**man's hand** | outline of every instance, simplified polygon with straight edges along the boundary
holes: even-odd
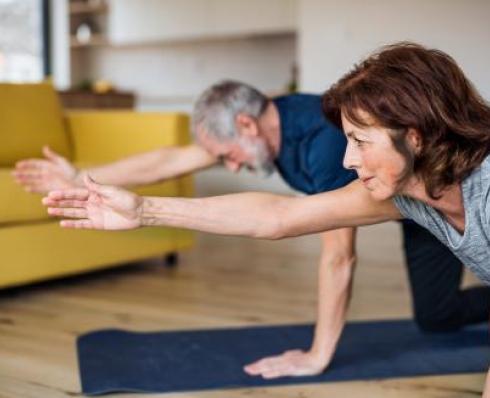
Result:
[[[71,218],[60,222],[61,227],[88,229],[111,230],[124,230],[137,228],[141,226],[141,218],[143,198],[126,190],[110,186],[106,186],[95,183],[89,176],[84,176],[84,183],[87,188],[76,188],[50,192],[42,201],[44,205],[48,207],[48,213],[55,216]]]
[[[67,159],[52,151],[49,147],[45,146],[42,151],[46,159],[28,159],[17,162],[14,170],[12,174],[14,178],[27,192],[46,193],[52,190],[68,189],[76,187],[75,179],[77,175],[78,171]]]
[[[266,379],[270,379],[287,376],[310,376],[319,374],[323,372],[329,364],[329,360],[327,360],[312,351],[293,350],[289,350],[280,355],[264,358],[257,361],[244,367],[244,371],[248,374],[254,376],[260,376]]]

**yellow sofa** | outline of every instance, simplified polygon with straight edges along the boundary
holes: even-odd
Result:
[[[79,165],[88,166],[115,160],[133,154],[164,146],[187,144],[189,139],[188,115],[173,113],[144,113],[112,111],[104,112],[83,112],[63,113],[56,93],[49,83],[36,84],[0,84],[0,254],[1,258],[0,275],[0,288],[18,285],[82,272],[176,252],[191,246],[194,240],[191,232],[177,229],[161,228],[147,228],[131,231],[111,232],[61,229],[56,219],[48,217],[41,203],[41,196],[27,193],[13,181],[10,173],[16,161],[24,158],[41,157],[41,147],[46,144]],[[135,190],[141,194],[161,196],[191,196],[193,192],[192,177],[185,177]]]

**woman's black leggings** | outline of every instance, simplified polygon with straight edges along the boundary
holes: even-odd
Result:
[[[402,220],[405,256],[411,288],[414,314],[415,320],[422,331],[439,332],[456,330],[466,325],[489,321],[490,312],[490,287],[474,287],[466,289],[461,289],[461,283],[463,272],[463,265],[446,246],[424,228],[409,220]]]

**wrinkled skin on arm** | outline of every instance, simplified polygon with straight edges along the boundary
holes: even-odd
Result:
[[[122,189],[98,184],[86,177],[84,188],[50,192],[43,201],[51,215],[72,218],[61,223],[64,227],[96,229],[130,229],[142,226],[168,226],[179,227],[219,234],[246,236],[267,239],[277,239],[314,233],[345,227],[372,224],[400,218],[400,214],[391,200],[381,201],[374,201],[357,180],[346,187],[331,192],[299,198],[256,192],[227,195],[205,198],[191,198],[140,197]]]

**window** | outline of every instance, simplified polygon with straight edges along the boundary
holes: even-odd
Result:
[[[45,54],[45,44],[48,43],[47,30],[43,28],[43,21],[47,16],[47,1],[39,0],[0,0],[0,81],[7,82],[33,82],[43,80],[46,71]]]

